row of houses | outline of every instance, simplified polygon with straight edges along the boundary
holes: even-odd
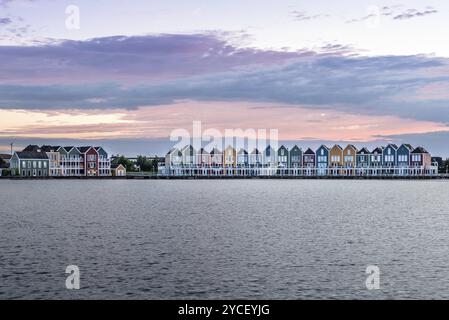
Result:
[[[399,146],[392,144],[382,147],[378,147],[371,151],[365,147],[358,149],[353,145],[349,144],[345,148],[335,144],[332,148],[322,145],[316,151],[309,148],[304,151],[296,145],[290,150],[284,146],[275,149],[269,145],[261,151],[256,148],[250,152],[242,148],[237,150],[230,145],[222,151],[215,147],[209,152],[202,148],[197,150],[190,145],[186,146],[181,149],[173,148],[165,155],[165,167],[160,169],[164,174],[169,175],[264,175],[282,174],[291,175],[362,175],[393,174],[409,175],[424,174],[436,174],[438,168],[432,164],[430,153],[422,147],[413,148],[410,144],[403,144]]]
[[[30,145],[21,151],[14,152],[9,162],[11,174],[26,177],[65,176],[100,176],[123,175],[124,166],[116,166],[112,165],[107,153],[102,147],[84,146],[80,147],[70,146],[53,146],[45,145],[40,147],[36,145]]]

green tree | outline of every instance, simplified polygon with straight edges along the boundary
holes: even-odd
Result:
[[[131,172],[135,171],[134,165],[135,164],[123,155],[121,155],[112,162],[112,164],[120,164],[124,166],[126,168],[127,172]]]

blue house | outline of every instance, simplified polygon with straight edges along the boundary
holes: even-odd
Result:
[[[329,165],[329,153],[330,149],[326,146],[325,145],[321,145],[316,151],[316,159],[317,175],[325,175],[329,172],[327,172]]]
[[[357,152],[356,159],[356,166],[359,168],[366,168],[370,166],[371,161],[371,152],[365,147],[362,148],[362,149]]]
[[[397,153],[397,166],[400,167],[408,167],[410,166],[411,156],[411,152],[413,151],[413,147],[409,144],[403,144],[398,148]]]
[[[397,152],[398,148],[397,145],[393,144],[389,144],[383,149],[382,158],[382,163],[383,167],[393,167],[397,166]]]

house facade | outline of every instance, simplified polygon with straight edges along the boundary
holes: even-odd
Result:
[[[112,176],[121,177],[127,176],[126,175],[126,168],[121,164],[112,164],[111,167],[111,172]]]
[[[383,149],[382,160],[382,166],[386,168],[390,168],[398,166],[397,165],[397,152],[398,148],[397,145],[393,144],[389,144]]]
[[[343,149],[337,144],[330,149],[323,144],[314,152],[310,147],[303,153],[299,147],[295,146],[290,150],[283,145],[277,150],[269,146],[262,152],[255,148],[250,154],[243,147],[236,151],[235,147],[229,146],[222,151],[215,147],[209,152],[209,163],[204,159],[208,154],[203,148],[197,155],[193,164],[187,156],[195,153],[190,146],[183,148],[183,152],[173,149],[168,152],[165,161],[170,170],[163,171],[172,173],[177,171],[184,175],[238,175],[263,176],[267,175],[320,176],[334,175],[339,176],[403,175],[434,174],[438,173],[438,167],[433,165],[431,156],[424,148],[420,147],[411,151],[411,146],[406,144],[399,147],[392,144],[382,147],[377,147],[371,153],[365,146],[359,150],[353,145],[349,144]],[[176,162],[172,159],[181,159]]]
[[[249,157],[248,152],[244,149],[242,148],[241,147],[237,153],[237,167],[241,168],[245,168],[249,167]]]
[[[48,157],[46,153],[41,151],[22,151],[18,152],[15,152],[11,158],[10,163],[10,167],[13,175],[17,174],[22,177],[45,177],[49,176],[49,161]]]
[[[328,174],[329,162],[329,154],[330,150],[327,146],[323,145],[322,145],[317,149],[316,154],[316,159],[317,175],[326,175]]]
[[[356,167],[359,168],[368,168],[370,167],[371,159],[371,152],[365,147],[363,147],[363,148],[358,151],[357,150],[356,159]]]
[[[107,152],[101,147],[94,147],[98,154],[98,175],[101,176],[109,176],[112,174],[111,171],[111,163]]]
[[[314,174],[315,172],[316,159],[315,158],[315,153],[312,149],[308,148],[303,154],[303,166],[304,170],[303,171],[304,174],[309,176]]]
[[[294,169],[303,167],[302,166],[302,149],[296,145],[290,150],[289,155],[289,164],[290,168]]]
[[[61,155],[59,151],[59,149],[62,147],[58,146],[53,146],[45,145],[41,147],[41,151],[46,153],[49,159],[49,175],[52,176],[60,176],[62,175],[61,168]]]

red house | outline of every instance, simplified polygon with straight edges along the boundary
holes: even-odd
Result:
[[[84,161],[85,175],[88,176],[98,176],[99,174],[98,170],[99,168],[99,156],[98,152],[94,147],[84,146],[77,149],[83,154]]]

